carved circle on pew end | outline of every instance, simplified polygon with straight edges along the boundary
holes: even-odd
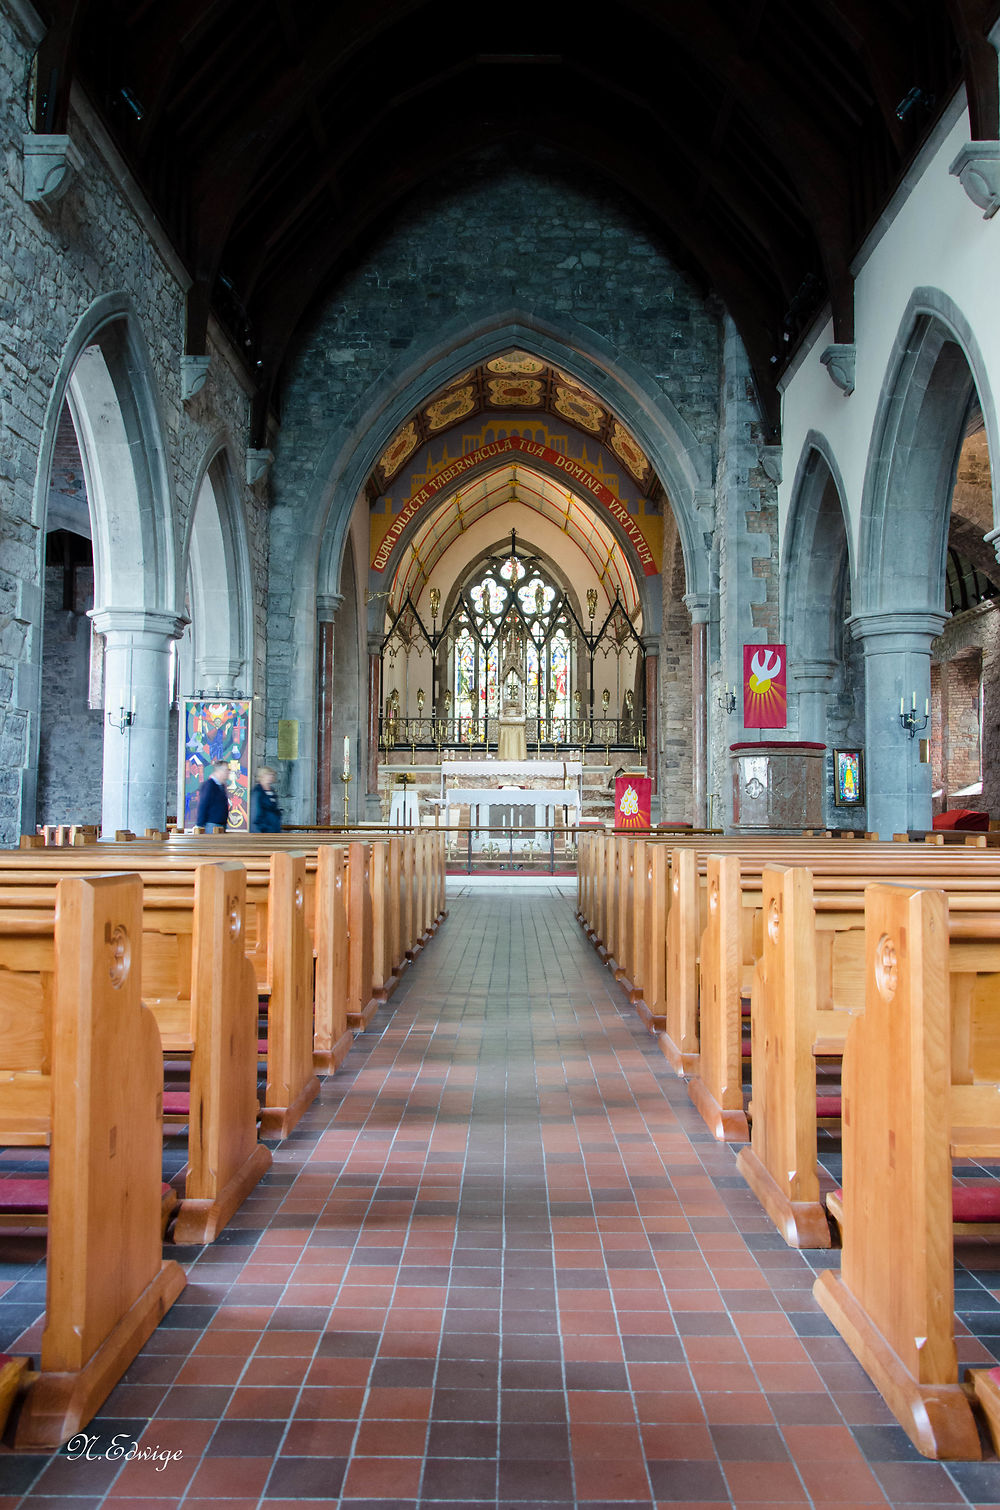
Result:
[[[895,945],[888,935],[882,935],[876,947],[875,958],[875,972],[877,988],[884,1000],[891,1001],[895,995],[898,988],[898,963]]]
[[[121,989],[128,977],[131,965],[131,946],[127,930],[120,924],[111,929],[109,924],[106,930],[106,942],[108,947],[109,961],[108,969],[112,987],[116,989]]]

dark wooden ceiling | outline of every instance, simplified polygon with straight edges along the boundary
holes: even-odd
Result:
[[[998,0],[623,0],[600,11],[555,0],[515,0],[500,9],[436,0],[38,0],[48,31],[37,56],[36,130],[63,130],[71,82],[81,80],[168,227],[195,280],[189,300],[187,350],[203,351],[209,308],[215,308],[260,379],[259,426],[292,338],[317,297],[351,266],[415,191],[432,192],[435,177],[465,155],[518,138],[546,144],[630,196],[673,256],[725,301],[747,345],[770,429],[777,431],[776,379],[805,324],[829,302],[839,342],[854,339],[851,259],[935,117],[964,75],[975,139],[999,137],[996,56],[986,37]],[[914,89],[920,92],[901,120],[899,107]]]

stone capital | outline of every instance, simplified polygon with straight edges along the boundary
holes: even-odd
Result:
[[[853,393],[855,386],[856,348],[855,343],[836,343],[828,346],[820,355],[820,363],[825,366],[832,381],[847,397]]]
[[[42,212],[49,212],[65,193],[73,177],[83,167],[83,158],[79,149],[67,134],[52,135],[28,134],[23,137],[23,198]]]
[[[343,601],[343,594],[336,593],[319,594],[316,601],[317,605],[317,617],[320,622],[332,622],[338,609]]]
[[[949,173],[957,177],[970,200],[983,211],[983,219],[990,219],[1000,207],[1000,141],[972,141],[963,146],[949,167]]]
[[[854,637],[862,642],[866,654],[886,654],[903,652],[929,653],[931,643],[941,632],[949,616],[943,613],[928,611],[898,611],[887,610],[855,614],[847,622]]]
[[[109,640],[125,641],[130,640],[145,644],[147,648],[155,648],[155,642],[161,642],[164,646],[171,640],[179,639],[190,622],[186,616],[157,610],[149,610],[137,607],[108,607],[91,609],[88,614],[94,625],[95,630]]]
[[[708,623],[710,608],[710,601],[708,593],[685,593],[682,599],[690,614],[693,624]]]

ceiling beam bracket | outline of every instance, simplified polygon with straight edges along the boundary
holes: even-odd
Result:
[[[180,356],[181,375],[181,401],[187,403],[201,391],[205,384],[211,362],[210,355],[184,355]]]
[[[246,462],[246,477],[248,486],[254,486],[264,480],[274,460],[274,454],[270,449],[254,448],[248,448]]]
[[[853,393],[855,386],[856,344],[852,343],[832,343],[820,355],[820,363],[825,366],[832,381],[847,397]]]
[[[958,178],[969,199],[982,210],[984,219],[990,219],[1000,207],[1000,141],[971,141],[962,147],[949,168],[950,173]]]
[[[23,139],[23,199],[41,213],[48,214],[65,193],[74,177],[83,168],[83,159],[81,151],[67,134],[26,134]]]

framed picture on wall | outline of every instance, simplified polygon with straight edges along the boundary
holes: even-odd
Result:
[[[834,804],[839,807],[857,807],[864,804],[864,779],[863,750],[859,748],[833,750],[834,767]]]

